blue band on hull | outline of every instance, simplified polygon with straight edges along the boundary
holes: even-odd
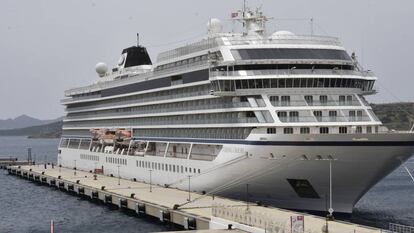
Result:
[[[134,137],[134,140],[158,141],[175,142],[186,142],[199,143],[222,144],[237,144],[248,145],[281,146],[414,146],[414,141],[263,141],[243,140],[221,139],[191,139],[167,138],[156,138],[138,137]]]
[[[414,141],[263,141],[245,140],[223,139],[200,139],[178,138],[166,138],[144,137],[133,137],[134,140],[157,141],[174,142],[202,143],[215,144],[229,144],[252,145],[275,146],[414,146]],[[74,137],[62,136],[62,138],[91,138],[89,137],[80,136]]]

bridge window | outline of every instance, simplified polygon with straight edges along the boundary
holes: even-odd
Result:
[[[269,48],[267,49],[247,49],[231,50],[232,54],[235,59],[247,60],[266,59],[301,59],[336,60],[352,60],[346,52],[342,50],[328,49],[313,49],[291,48]]]

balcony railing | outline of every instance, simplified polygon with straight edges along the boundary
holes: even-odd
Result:
[[[88,110],[92,108],[110,107],[112,106],[117,107],[118,105],[122,105],[135,104],[144,103],[151,104],[150,102],[175,99],[190,97],[206,95],[210,95],[209,91],[188,91],[190,92],[176,93],[178,94],[168,95],[162,95],[158,96],[146,97],[137,98],[130,100],[114,99],[109,102],[105,103],[97,103],[92,106],[76,107],[67,108],[68,111]]]
[[[293,100],[289,101],[271,101],[271,104],[276,107],[283,107],[296,106],[294,107],[301,106],[361,106],[360,102],[356,100],[348,101],[341,101],[329,100],[325,102],[317,101],[308,102],[304,100]]]
[[[174,112],[189,111],[200,110],[217,109],[236,108],[251,107],[248,102],[241,102],[237,103],[220,104],[208,105],[197,105],[193,106],[173,107],[159,108],[137,111],[113,112],[110,113],[88,114],[77,115],[75,116],[69,116],[65,119],[84,119],[96,117],[108,117],[123,116],[127,116],[145,114],[163,113]]]
[[[327,69],[314,69],[316,70],[308,69],[270,69],[268,70],[250,70],[228,71],[211,71],[210,76],[213,77],[218,77],[222,76],[227,77],[249,76],[270,75],[340,75],[338,76],[348,75],[366,77],[375,77],[374,73],[370,71],[343,70]]]
[[[189,120],[180,120],[174,119],[162,120],[158,120],[154,118],[146,120],[138,121],[126,121],[122,122],[118,121],[108,123],[108,122],[99,123],[97,122],[90,122],[68,123],[64,123],[64,128],[73,127],[87,127],[94,128],[105,127],[107,128],[113,126],[120,126],[131,127],[139,125],[176,125],[199,124],[221,124],[244,123],[258,123],[258,121],[255,117],[253,118],[246,117],[244,118],[231,118],[211,119],[207,119],[199,120],[195,119]]]

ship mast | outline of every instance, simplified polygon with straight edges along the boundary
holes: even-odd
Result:
[[[265,32],[265,24],[270,19],[263,15],[263,13],[260,8],[256,8],[255,10],[251,10],[247,5],[246,7],[246,1],[244,0],[243,5],[243,9],[238,11],[231,14],[231,18],[233,21],[237,21],[243,24],[243,35],[255,35],[264,36]]]

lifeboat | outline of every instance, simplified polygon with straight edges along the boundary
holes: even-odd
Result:
[[[90,131],[92,140],[95,141],[99,140],[99,138],[100,140],[102,136],[105,135],[105,134],[107,130],[105,129],[91,129]]]
[[[117,129],[115,133],[116,137],[116,139],[118,142],[130,140],[131,138],[131,131],[123,129]]]
[[[115,133],[114,131],[106,131],[105,134],[100,136],[100,138],[99,138],[102,144],[114,144],[116,138]]]

